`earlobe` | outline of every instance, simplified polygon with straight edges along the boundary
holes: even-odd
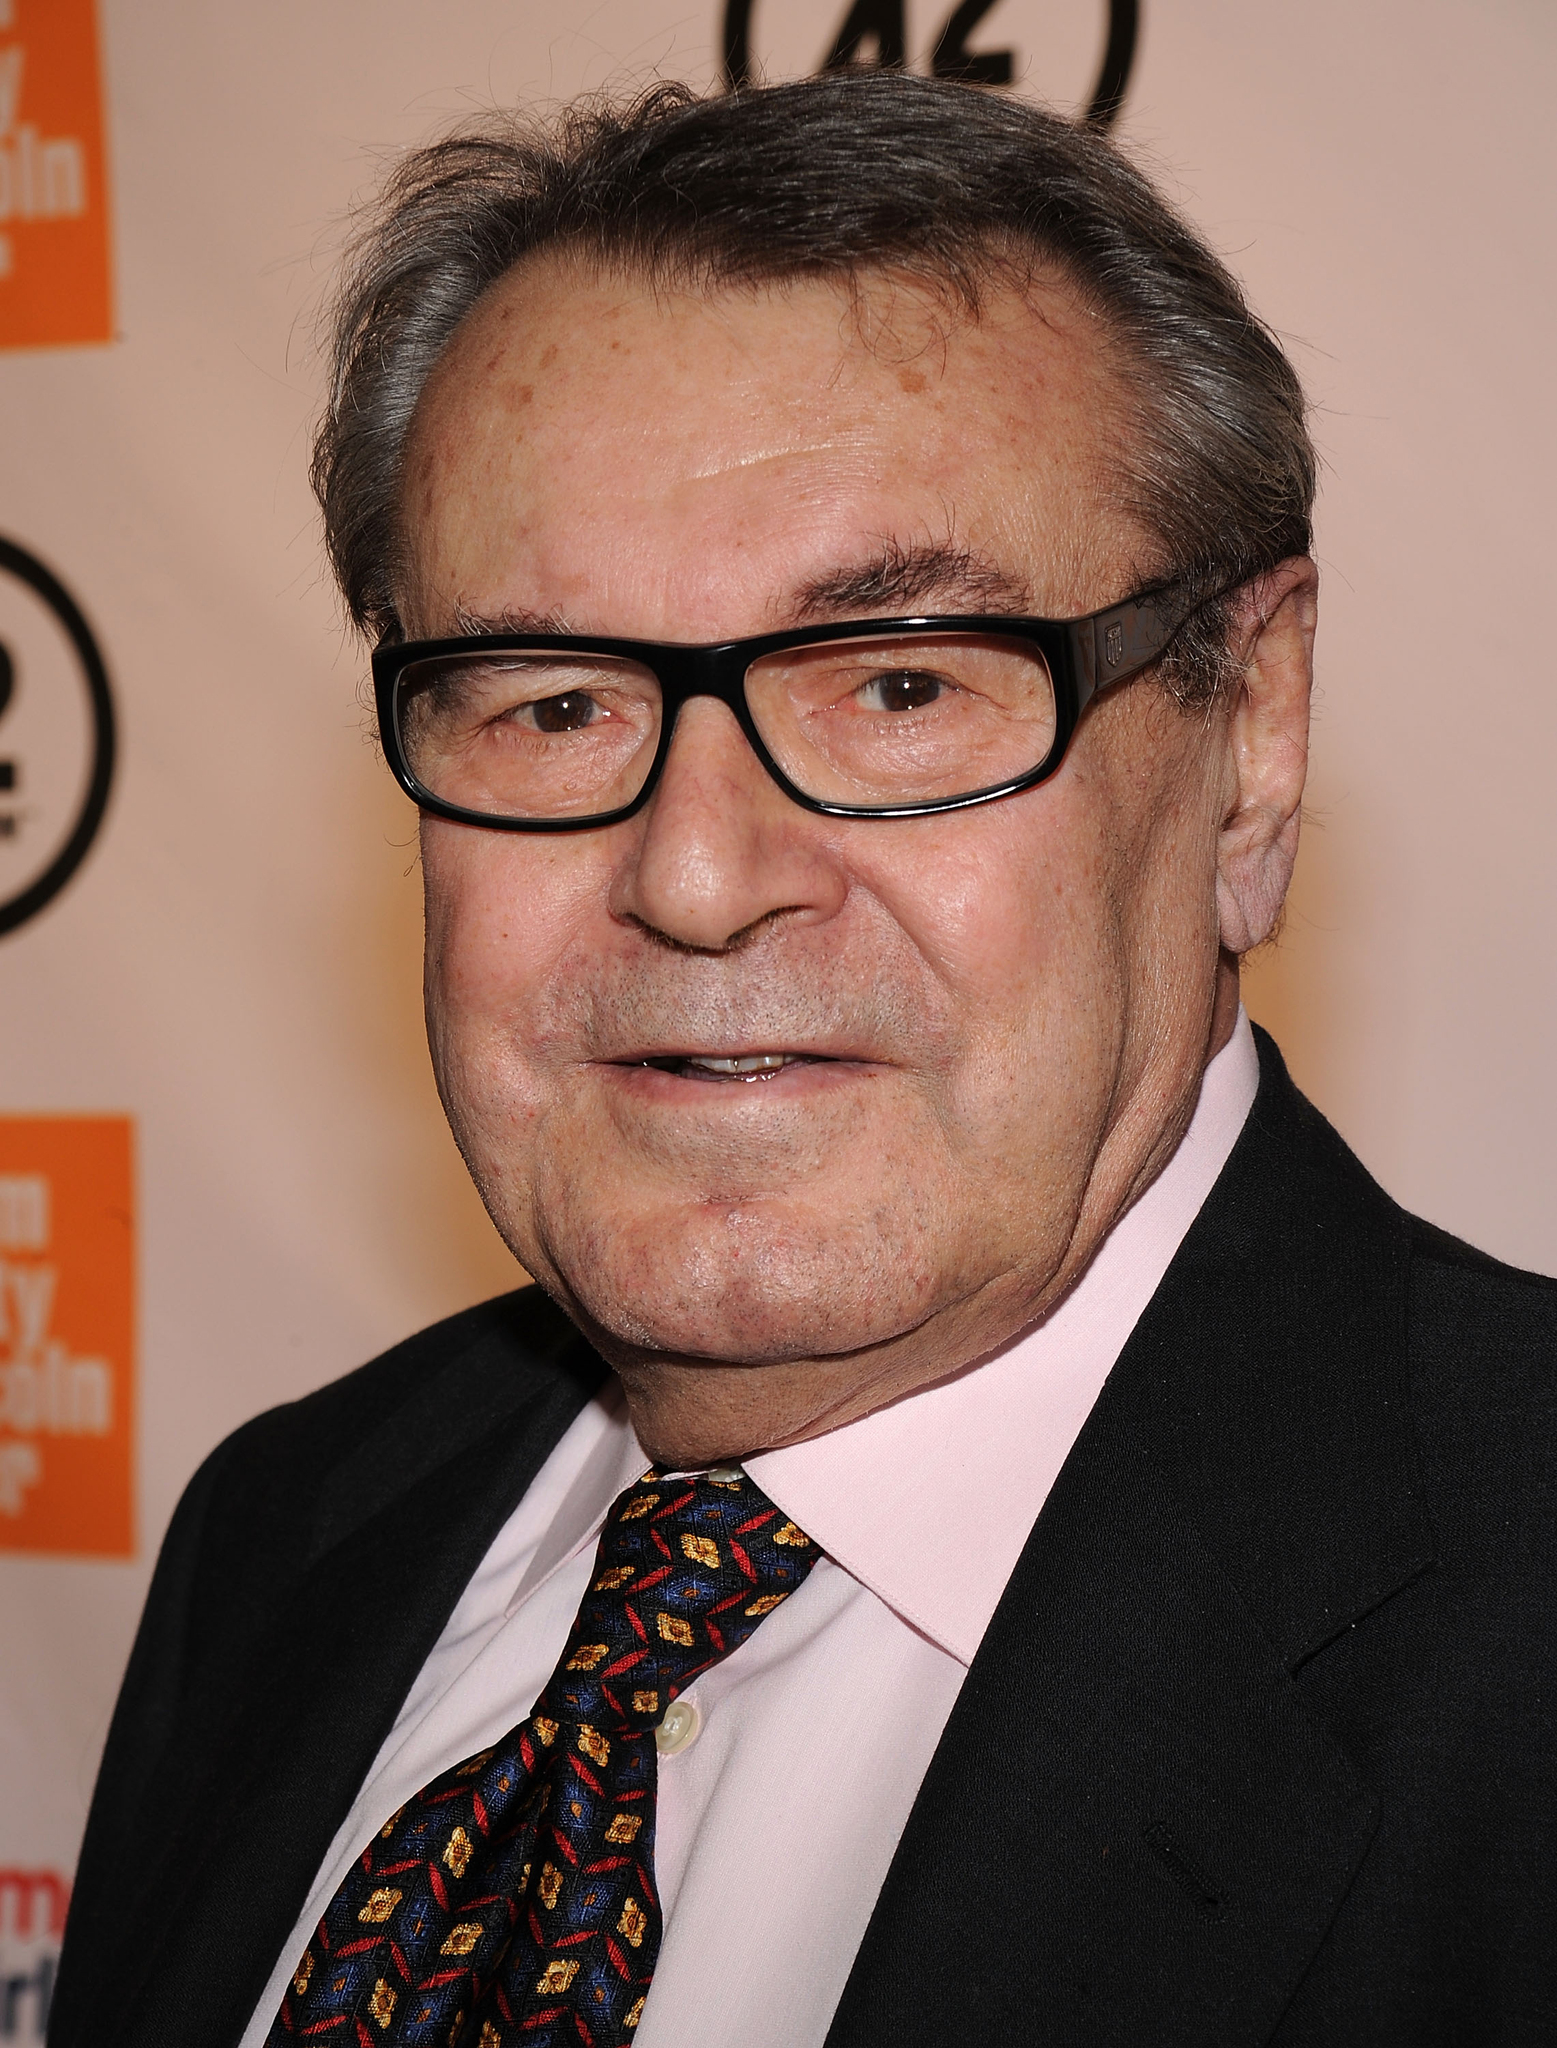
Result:
[[[1310,557],[1286,560],[1250,585],[1234,630],[1241,674],[1226,730],[1232,797],[1218,840],[1216,894],[1222,946],[1238,956],[1263,942],[1273,932],[1292,876],[1299,838],[1301,801],[1306,778],[1318,569]]]

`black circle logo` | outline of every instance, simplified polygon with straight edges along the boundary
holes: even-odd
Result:
[[[0,936],[35,916],[60,892],[82,862],[103,820],[115,761],[115,721],[106,667],[80,608],[48,568],[18,545],[0,538]]]
[[[866,60],[884,68],[904,68],[908,61],[904,0],[851,0],[820,68],[823,72],[844,68]],[[1009,49],[970,51],[968,39],[999,0],[961,0],[950,7],[931,47],[928,67],[932,75],[997,87],[1013,83],[1016,53]],[[1117,118],[1128,86],[1138,40],[1140,0],[1106,0],[1106,38],[1101,63],[1083,117],[1088,124],[1105,129]],[[725,0],[722,47],[725,82],[732,90],[749,85],[756,74],[751,43],[755,0]]]

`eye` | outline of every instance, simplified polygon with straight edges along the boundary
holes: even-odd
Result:
[[[952,687],[945,678],[929,671],[913,669],[894,669],[881,671],[860,687],[857,696],[865,708],[895,713],[916,709],[935,702]]]
[[[593,723],[600,714],[601,708],[593,697],[582,691],[571,691],[559,695],[543,698],[524,708],[529,711],[536,726],[543,732],[554,733],[577,731]]]

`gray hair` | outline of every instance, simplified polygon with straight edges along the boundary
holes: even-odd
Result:
[[[975,314],[990,279],[1026,281],[1039,263],[1056,267],[1101,315],[1125,369],[1133,428],[1121,453],[1125,505],[1161,547],[1152,578],[1197,607],[1162,665],[1164,678],[1183,701],[1205,700],[1227,678],[1228,593],[1288,556],[1309,552],[1316,465],[1298,376],[1224,264],[1104,138],[1029,102],[958,83],[868,71],[707,97],[664,84],[628,103],[578,102],[549,123],[496,115],[404,158],[354,243],[335,313],[332,398],[317,435],[312,472],[333,567],[353,620],[375,638],[399,636],[396,590],[403,587],[401,484],[406,439],[421,392],[452,335],[485,291],[529,253],[552,246],[698,289],[757,287],[805,277],[836,278],[851,289],[882,270],[931,287]]]

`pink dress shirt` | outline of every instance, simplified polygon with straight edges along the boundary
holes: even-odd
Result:
[[[1111,1368],[1223,1166],[1253,1102],[1259,1070],[1250,1026],[1241,1012],[1233,1038],[1207,1069],[1193,1122],[1167,1168],[1114,1229],[1078,1285],[1049,1316],[991,1357],[939,1384],[814,1440],[749,1459],[750,1476],[826,1553],[804,1585],[729,1661],[700,1677],[685,1698],[698,1710],[692,1738],[659,1761],[657,1866],[666,1938],[637,2037],[638,2048],[820,2048],[908,1813],[965,1675],[1039,1511]],[[576,1419],[483,1559],[421,1672],[329,1852],[246,2033],[242,2048],[260,2048],[294,1964],[354,1856],[390,1813],[436,1774],[494,1741],[525,1715],[555,1666],[588,1579],[599,1529],[611,1501],[646,1469],[614,1381]]]

